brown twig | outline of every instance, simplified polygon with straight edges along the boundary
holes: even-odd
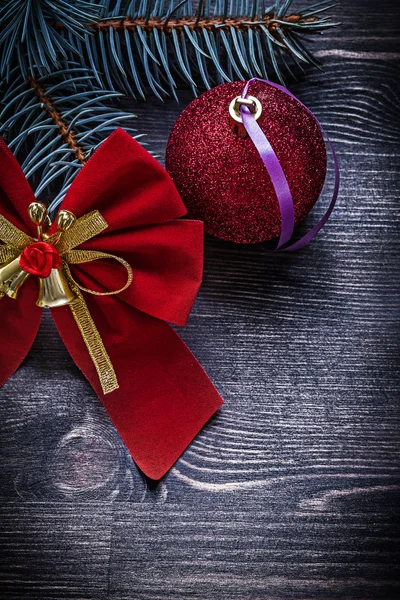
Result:
[[[218,17],[202,18],[197,20],[197,18],[185,18],[172,20],[165,23],[165,19],[150,19],[126,17],[122,19],[112,19],[101,21],[97,23],[90,23],[86,26],[95,31],[108,30],[111,26],[115,31],[128,30],[134,31],[138,28],[149,33],[155,29],[167,33],[172,33],[173,30],[180,31],[186,26],[192,31],[196,31],[205,29],[209,31],[215,30],[215,27],[222,28],[232,28],[245,31],[258,28],[255,22],[253,25],[250,21],[255,20],[250,17],[244,17],[238,18],[228,17],[224,19]],[[286,22],[289,28],[291,24],[308,23],[312,23],[318,20],[316,17],[304,17],[301,15],[290,15],[279,19]],[[275,32],[276,27],[282,26],[275,22],[275,15],[265,15],[264,17],[257,18],[256,22],[262,21],[264,26],[268,28],[271,33]],[[64,29],[64,24],[57,22],[53,25],[58,29]]]
[[[75,132],[71,129],[68,126],[64,121],[61,114],[54,105],[50,97],[47,96],[44,89],[36,79],[30,76],[28,80],[29,83],[34,90],[40,102],[49,108],[48,114],[52,120],[57,126],[59,129],[59,135],[67,145],[75,151],[75,157],[82,165],[86,162],[84,150],[80,146],[77,141]]]

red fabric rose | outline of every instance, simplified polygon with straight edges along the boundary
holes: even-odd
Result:
[[[54,246],[51,245],[45,242],[36,242],[26,247],[23,251],[20,258],[19,264],[22,269],[30,274],[38,276],[42,278],[47,278],[50,274],[52,269],[60,267],[61,262],[61,258]]]

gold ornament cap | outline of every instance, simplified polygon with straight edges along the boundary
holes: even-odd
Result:
[[[57,226],[59,231],[65,231],[67,230],[75,223],[76,219],[75,215],[71,212],[67,210],[63,209],[58,213],[57,220]]]

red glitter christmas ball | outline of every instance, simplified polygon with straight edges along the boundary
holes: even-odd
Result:
[[[249,137],[241,138],[230,128],[229,107],[231,100],[242,93],[245,82],[235,82],[222,85],[206,92],[189,104],[175,123],[168,142],[166,154],[166,167],[181,195],[190,215],[204,221],[206,231],[219,238],[238,243],[258,243],[278,237],[281,229],[281,218],[275,192],[268,173],[256,148]],[[298,101],[270,85],[258,81],[251,84],[249,94],[259,99],[262,105],[262,114],[257,121],[276,153],[287,179],[293,198],[296,224],[306,217],[320,195],[326,175],[326,152],[325,143],[318,123]]]

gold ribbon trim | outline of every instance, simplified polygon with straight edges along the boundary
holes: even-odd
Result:
[[[0,264],[2,264],[14,259],[20,254],[19,250],[7,245],[1,245],[0,248]],[[1,234],[0,232],[0,236],[1,238]]]
[[[110,358],[106,350],[101,337],[93,320],[87,305],[79,288],[72,276],[68,265],[64,263],[65,272],[72,290],[76,294],[76,299],[71,302],[69,306],[88,350],[99,377],[103,392],[105,394],[111,393],[119,388],[117,377]]]
[[[58,242],[54,244],[61,257],[67,252],[96,236],[106,229],[109,226],[102,216],[98,211],[92,211],[77,220],[71,228],[64,232]],[[48,242],[51,243],[49,238]]]
[[[13,247],[8,245],[0,245],[0,265],[7,263],[14,259],[19,255],[20,251]],[[4,292],[3,294],[0,290],[0,299],[4,297]],[[0,232],[0,240],[1,238],[1,230]],[[2,225],[0,223],[0,230]]]
[[[81,291],[100,296],[107,296],[119,294],[125,290],[132,284],[133,278],[132,269],[128,262],[118,256],[98,251],[74,249],[78,246],[91,239],[106,229],[109,225],[98,211],[93,211],[78,219],[67,231],[55,233],[44,241],[55,246],[63,261],[63,269],[70,288],[75,295],[75,299],[69,303],[69,306],[98,374],[104,395],[110,393],[119,388],[116,374],[101,337],[93,320]],[[99,292],[83,287],[74,280],[70,270],[69,265],[89,262],[102,259],[112,259],[123,265],[127,272],[127,282],[121,289],[108,292]],[[7,263],[19,256],[23,249],[36,241],[13,225],[0,214],[0,240],[5,244],[0,246],[0,265]],[[0,291],[0,299],[5,295]]]
[[[120,294],[128,288],[132,284],[133,278],[133,274],[132,269],[128,262],[121,258],[114,255],[98,251],[80,250],[71,250],[64,255],[64,260],[69,264],[80,264],[102,259],[112,259],[117,261],[124,266],[128,274],[127,282],[123,287],[117,290],[108,292],[100,292],[86,288],[77,283],[71,276],[76,286],[81,290],[93,295],[102,296],[107,296]]]
[[[4,217],[0,214],[0,240],[4,242],[8,246],[10,246],[15,249],[22,251],[26,246],[35,242],[35,240],[26,234],[11,223]]]

